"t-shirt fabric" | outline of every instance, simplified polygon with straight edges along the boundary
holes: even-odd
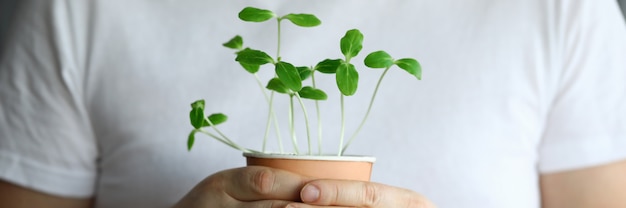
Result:
[[[133,1],[24,0],[20,4],[0,61],[0,179],[49,194],[77,198],[96,197],[95,207],[169,207],[205,177],[218,171],[245,165],[241,153],[205,136],[198,135],[192,151],[186,149],[187,136],[192,128],[188,120],[190,102],[205,98],[207,113],[220,112],[229,115],[229,121],[219,125],[221,131],[242,146],[259,150],[262,146],[268,107],[255,78],[234,61],[234,51],[220,45],[239,33],[243,37],[245,46],[276,54],[276,22],[252,23],[239,21],[236,14],[247,5],[273,10],[280,15],[291,13],[314,13],[322,20],[322,25],[312,28],[298,28],[285,20],[282,26],[281,59],[302,66],[311,66],[326,58],[342,58],[338,42],[348,29],[359,28],[364,35],[363,51],[353,61],[361,74],[356,96],[346,97],[346,136],[350,136],[364,114],[373,89],[382,70],[363,67],[362,61],[366,53],[386,49],[394,58],[415,57],[421,62],[423,73],[422,81],[397,68],[390,70],[382,84],[368,121],[346,154],[377,156],[372,181],[410,189],[422,194],[442,208],[540,208],[539,175],[596,166],[626,159],[626,25],[614,0],[438,1],[419,0],[217,1],[206,0],[168,1],[137,0]],[[317,85],[328,93],[330,99],[319,103],[323,125],[323,153],[337,153],[340,130],[339,96],[333,75],[316,74]],[[288,96],[276,94],[274,102],[285,151],[293,151],[288,132]],[[306,152],[306,133],[300,107],[295,107],[300,151]],[[267,151],[280,151],[276,133],[271,131]],[[273,69],[265,65],[257,75],[265,82],[273,76]],[[304,101],[312,123],[316,123],[314,102]]]

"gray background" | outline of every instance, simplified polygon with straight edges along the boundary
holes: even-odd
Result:
[[[16,2],[20,0],[0,0],[0,49],[2,48],[4,41],[5,33],[7,29],[12,15],[14,10],[15,10]]]
[[[618,0],[618,1],[620,4],[623,15],[624,13],[625,19],[626,17],[626,0]]]
[[[17,0],[0,0],[0,48],[2,48],[4,42],[5,34],[6,31],[9,26],[10,20],[14,10],[15,10]],[[623,13],[626,14],[626,0],[616,0],[621,3],[621,8]]]

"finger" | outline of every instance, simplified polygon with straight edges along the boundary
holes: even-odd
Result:
[[[353,207],[335,206],[326,206],[316,205],[312,205],[301,203],[290,203],[284,208],[355,208]]]
[[[271,199],[275,200],[296,201],[300,201],[299,193],[305,183],[311,180],[306,177],[289,172],[265,167],[251,166],[248,167],[233,169],[221,172],[217,174],[209,180],[210,186],[220,187],[227,194],[231,197],[239,201],[253,201]]]
[[[427,199],[412,191],[376,183],[356,181],[338,180],[318,180],[308,183],[301,191],[301,198],[304,203],[316,205],[354,206],[357,207],[374,207],[423,208],[433,208],[434,206]]]
[[[260,200],[262,201],[244,202],[239,202],[236,206],[232,206],[230,207],[245,208],[284,208],[288,206],[288,204],[292,203],[294,203],[289,201],[271,200]]]

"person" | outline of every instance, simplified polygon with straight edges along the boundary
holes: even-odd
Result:
[[[0,207],[388,207],[551,208],[626,207],[626,86],[626,25],[614,0],[436,1],[345,0],[341,1],[222,1],[200,0],[176,1],[123,1],[21,0],[0,63]],[[422,63],[424,78],[420,81],[395,68],[384,79],[369,121],[347,153],[377,156],[372,182],[317,179],[269,168],[244,166],[240,152],[199,135],[192,151],[187,151],[189,103],[205,98],[207,112],[224,112],[230,119],[219,128],[237,143],[249,148],[261,147],[268,107],[253,77],[234,61],[233,51],[220,46],[236,34],[243,36],[245,46],[276,53],[276,22],[255,23],[241,22],[235,14],[248,5],[283,13],[313,13],[323,21],[319,27],[302,28],[283,22],[281,58],[300,65],[313,65],[325,58],[340,58],[339,39],[348,29],[359,28],[364,35],[364,49],[354,61],[361,74],[357,95],[345,98],[349,130],[358,124],[380,71],[367,69],[360,62],[367,52],[383,49],[396,58],[415,57]],[[333,76],[318,75],[319,86],[329,93],[329,100],[321,103],[324,126],[323,152],[332,153],[337,149],[339,110]],[[276,95],[276,112],[281,119],[287,115],[288,98]],[[258,75],[264,80],[274,75],[271,69],[262,68]],[[274,133],[268,151],[278,151]],[[305,131],[298,126],[299,135]]]

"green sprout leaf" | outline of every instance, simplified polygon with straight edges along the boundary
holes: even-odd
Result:
[[[190,151],[192,148],[194,144],[195,140],[195,135],[198,131],[199,130],[195,129],[191,131],[188,137],[187,146],[188,151]]]
[[[301,80],[305,80],[309,78],[311,76],[312,72],[312,70],[308,67],[296,67],[297,71],[298,70]]]
[[[358,85],[358,80],[359,76],[354,65],[347,63],[345,63],[340,65],[337,69],[336,75],[336,79],[337,85],[342,94],[346,96],[350,96],[354,94],[356,92]]]
[[[278,62],[275,67],[275,71],[278,77],[283,83],[286,86],[290,89],[294,91],[299,91],[302,87],[302,81],[300,77],[300,75],[298,71],[292,64],[285,62]]]
[[[267,89],[275,91],[279,93],[288,94],[290,93],[289,88],[285,86],[283,82],[278,78],[272,78],[268,83],[266,87]]]
[[[217,125],[226,122],[228,117],[224,114],[220,113],[214,113],[207,117],[207,118],[213,125]],[[211,124],[210,123],[205,121],[203,125],[204,126],[211,126]]]
[[[342,62],[342,60],[340,59],[326,59],[320,62],[315,66],[315,70],[321,72],[321,73],[332,74],[336,73],[337,69]]]
[[[346,58],[346,60],[350,60],[353,57],[357,56],[358,54],[361,50],[362,49],[363,35],[360,31],[356,29],[352,29],[352,30],[347,31],[345,35],[340,41],[340,46],[342,53]]]
[[[394,62],[393,58],[387,53],[384,51],[375,51],[377,52],[373,52],[366,56],[365,60],[364,61],[365,65],[371,68],[387,68],[393,66]]]
[[[254,74],[259,71],[260,67],[260,65],[252,64],[248,64],[240,62],[240,65],[247,71],[252,74]]]
[[[263,22],[268,20],[276,16],[272,11],[257,8],[251,7],[247,7],[243,9],[243,10],[239,12],[238,16],[241,20],[251,22]]]
[[[305,86],[298,92],[299,96],[303,98],[315,100],[326,100],[327,98],[327,94],[323,91],[319,89],[314,88],[309,86]]]
[[[223,46],[229,48],[233,49],[240,50],[243,48],[243,40],[241,36],[238,35],[232,38],[232,39],[225,43],[223,43]]]
[[[395,64],[400,68],[415,76],[418,80],[421,80],[421,66],[417,60],[410,58],[404,58],[395,61]]]
[[[315,16],[311,14],[289,14],[282,17],[282,18],[290,20],[293,24],[303,27],[313,27],[317,26],[321,24],[321,21]]]
[[[251,65],[263,65],[269,63],[273,63],[274,61],[271,56],[264,52],[263,51],[247,48],[237,52],[237,56],[235,60],[241,63]]]
[[[204,122],[204,113],[205,101],[203,100],[197,100],[191,104],[192,109],[189,116],[191,125],[196,129],[198,129],[202,127]]]

